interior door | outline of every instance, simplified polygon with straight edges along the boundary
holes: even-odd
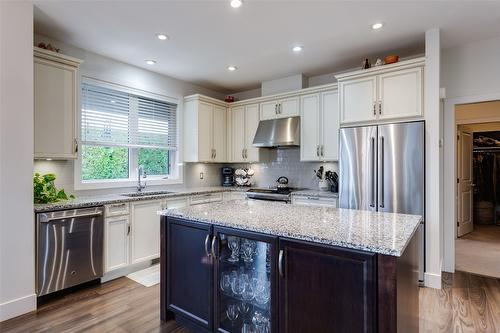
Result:
[[[458,238],[473,231],[473,216],[472,212],[473,204],[472,177],[472,149],[473,145],[472,140],[472,134],[467,132],[462,131],[459,135],[458,150],[459,181],[458,186]]]
[[[344,128],[340,129],[339,168],[340,179],[339,190],[339,204],[340,208],[344,208],[377,211],[377,190],[376,192],[377,164],[376,160],[377,154],[377,126],[366,126],[368,127]]]

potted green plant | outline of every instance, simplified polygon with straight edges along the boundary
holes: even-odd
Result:
[[[42,175],[39,173],[35,173],[33,178],[34,192],[34,203],[39,204],[57,202],[61,200],[68,200],[68,198],[74,198],[73,194],[69,196],[65,193],[64,189],[58,190],[54,184],[56,178],[55,174],[50,173]]]

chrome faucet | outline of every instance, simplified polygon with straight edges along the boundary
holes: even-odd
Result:
[[[147,176],[143,166],[141,165],[137,168],[138,178],[137,187],[137,191],[140,192],[144,189],[146,188],[146,181],[144,181],[144,185],[141,181],[141,175],[144,180]]]

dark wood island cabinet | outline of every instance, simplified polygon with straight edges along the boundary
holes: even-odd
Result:
[[[401,255],[397,256],[297,239],[276,235],[211,224],[173,216],[161,216],[161,319],[165,321],[174,319],[195,332],[256,332],[245,328],[258,326],[259,332],[307,333],[348,332],[418,332],[418,286],[417,237],[413,234]]]

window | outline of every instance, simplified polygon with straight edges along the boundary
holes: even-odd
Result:
[[[137,180],[137,167],[142,165],[149,180],[162,180],[176,178],[178,174],[174,162],[177,158],[178,140],[177,104],[171,100],[150,94],[140,94],[122,87],[86,80],[82,83],[81,134],[81,148],[78,175],[80,184],[91,183],[123,183]]]

